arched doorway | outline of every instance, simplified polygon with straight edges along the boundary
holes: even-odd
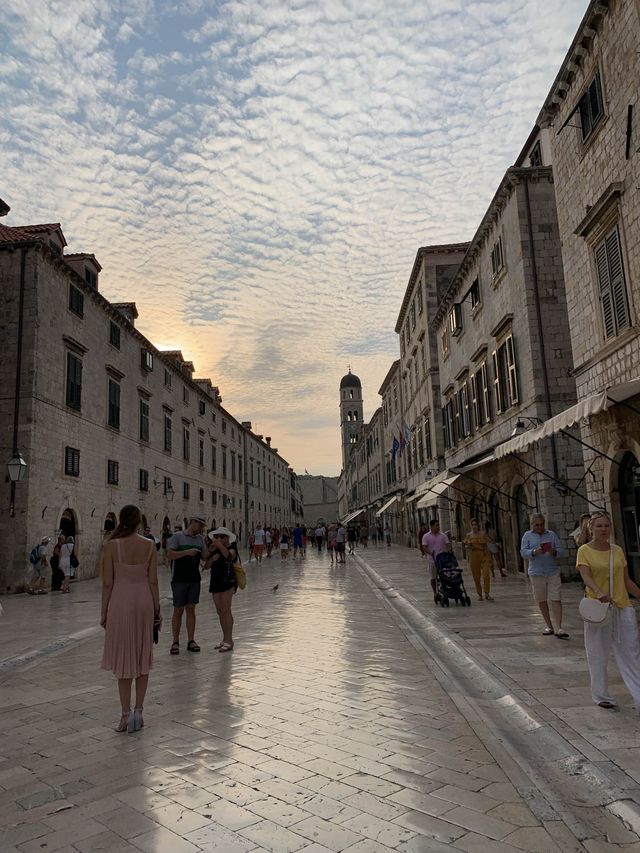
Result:
[[[146,514],[142,514],[141,517],[141,526],[143,531],[149,526]]]
[[[530,529],[530,521],[527,503],[527,496],[524,486],[520,485],[515,488],[514,495],[516,526],[516,536],[515,549],[517,556],[519,572],[524,572],[524,561],[520,554],[520,543],[525,532]]]
[[[107,536],[114,530],[117,525],[117,520],[115,514],[112,512],[108,512],[106,516],[104,521],[103,528],[103,536]]]
[[[640,509],[640,476],[634,472],[639,464],[633,452],[626,452],[619,465],[618,486],[626,553],[627,554],[629,573],[634,580],[640,576],[640,533],[639,529]]]
[[[66,508],[62,514],[58,525],[61,532],[65,537],[65,538],[71,536],[75,539],[77,531],[77,525],[75,512],[70,508]]]

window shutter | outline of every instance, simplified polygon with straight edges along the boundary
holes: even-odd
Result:
[[[506,341],[506,349],[508,373],[508,384],[511,406],[519,402],[519,395],[515,349],[513,337],[509,336]]]
[[[602,241],[596,249],[595,254],[596,265],[599,283],[605,336],[607,338],[614,336],[616,332],[615,325],[613,297],[607,260],[607,252],[606,241]]]
[[[606,250],[616,330],[617,333],[630,325],[626,289],[618,228],[616,227],[605,239]]]
[[[504,402],[502,398],[500,379],[498,354],[494,350],[491,355],[493,369],[495,398],[496,404],[496,412],[501,413],[504,409]]]

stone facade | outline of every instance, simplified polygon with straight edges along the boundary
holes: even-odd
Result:
[[[558,218],[560,227],[575,378],[579,400],[607,389],[611,390],[610,408],[581,424],[581,437],[590,447],[584,447],[584,462],[589,474],[584,481],[591,501],[612,511],[619,542],[623,539],[636,580],[640,575],[640,548],[638,532],[640,517],[640,492],[638,479],[640,419],[640,388],[635,383],[640,377],[640,341],[638,318],[640,306],[640,148],[637,135],[639,78],[636,56],[640,39],[640,5],[636,2],[591,2],[537,120],[549,135],[555,178]]]
[[[95,575],[104,531],[110,527],[122,504],[137,503],[157,537],[164,525],[172,529],[196,512],[204,515],[210,525],[226,524],[243,539],[248,525],[259,519],[270,524],[292,523],[300,516],[291,506],[292,471],[267,438],[257,436],[222,407],[218,389],[208,380],[193,379],[193,367],[179,352],[161,353],[135,328],[135,304],[112,305],[98,290],[99,265],[91,255],[75,254],[66,259],[62,253],[66,242],[58,225],[12,229],[0,225],[0,331],[5,346],[0,370],[6,393],[0,402],[0,454],[8,461],[16,444],[29,466],[25,482],[1,484],[0,547],[3,554],[0,591],[18,589],[28,575],[27,555],[40,538],[62,529],[76,538],[80,577]],[[15,494],[14,514],[10,510],[12,490]],[[19,396],[12,393],[19,375]],[[19,339],[21,364],[18,372]]]
[[[542,511],[565,545],[586,502],[576,493],[583,475],[581,447],[563,436],[554,436],[525,452],[494,461],[492,450],[510,437],[519,419],[527,425],[544,421],[575,403],[575,383],[571,375],[572,360],[552,171],[547,167],[508,169],[450,287],[433,319],[432,328],[438,343],[446,469],[460,475],[447,493],[453,503],[452,534],[458,540],[463,539],[472,516],[492,523],[501,539],[508,569],[522,566],[518,546],[532,510]]]
[[[301,492],[305,522],[307,526],[316,525],[318,521],[322,520],[329,523],[336,520],[339,516],[338,501],[338,477],[314,476],[314,475],[298,475],[298,481]]]

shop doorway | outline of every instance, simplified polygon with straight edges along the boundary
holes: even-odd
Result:
[[[108,512],[106,516],[103,526],[103,536],[106,537],[116,528],[117,524],[117,520],[115,514],[112,512]]]
[[[627,555],[629,574],[635,582],[640,576],[640,533],[639,529],[640,509],[640,476],[635,472],[639,464],[633,452],[626,452],[619,465],[618,486],[625,544],[625,550]]]
[[[72,536],[75,539],[77,532],[77,524],[75,512],[70,508],[66,508],[62,514],[59,524],[59,528],[62,534],[66,537]]]

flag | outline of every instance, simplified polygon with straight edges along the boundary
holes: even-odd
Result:
[[[403,431],[401,429],[399,437],[399,452],[401,456],[406,445],[406,443]]]
[[[392,459],[395,463],[395,458],[400,448],[400,444],[397,438],[394,435],[391,452],[392,454]]]
[[[405,444],[408,444],[410,440],[411,436],[411,432],[409,427],[405,420],[403,423],[403,435],[405,442]]]

